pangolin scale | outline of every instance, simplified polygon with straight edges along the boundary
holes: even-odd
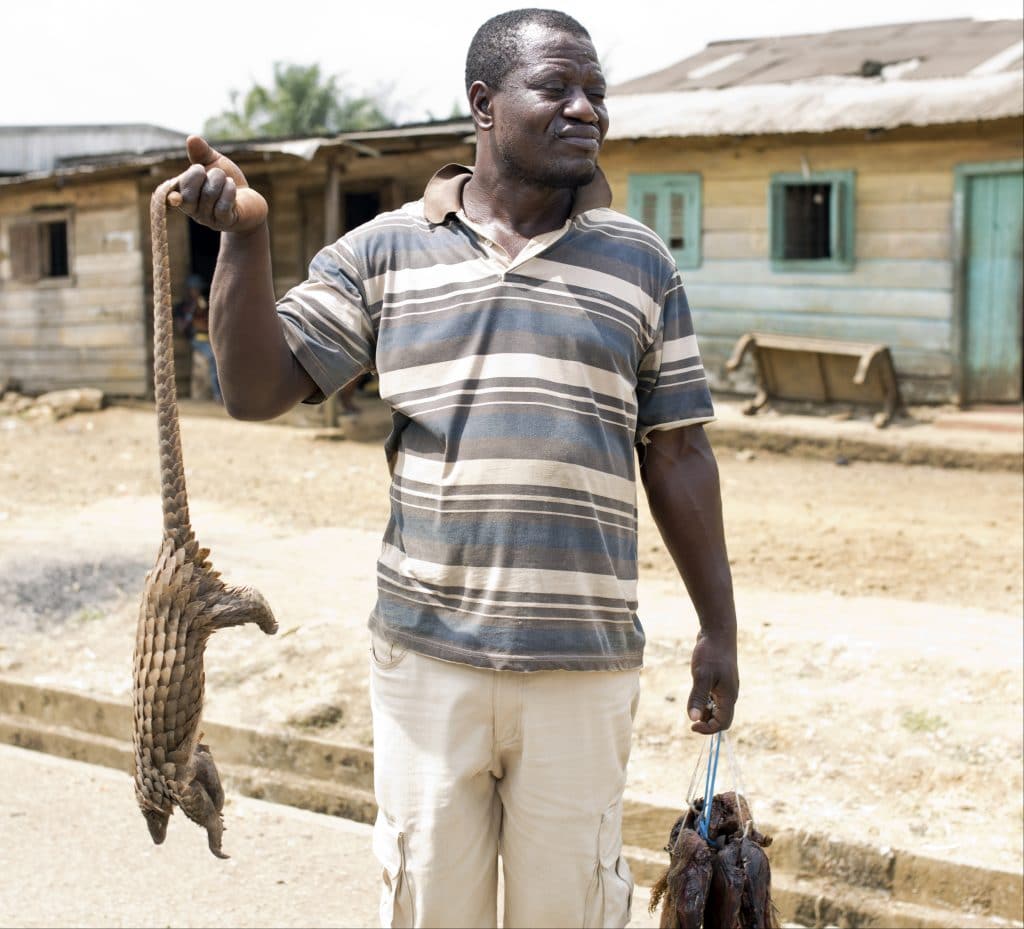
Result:
[[[208,639],[216,630],[253,622],[269,635],[278,629],[268,602],[251,587],[227,587],[208,560],[209,550],[199,546],[190,523],[180,436],[173,352],[173,325],[166,223],[168,194],[177,187],[174,179],[159,185],[151,199],[154,305],[154,373],[164,534],[154,567],[147,574],[139,613],[134,659],[133,702],[134,790],[154,843],[162,843],[174,805],[207,830],[209,849],[218,857],[228,857],[221,851],[224,795],[213,758],[200,733],[205,681],[203,658]]]

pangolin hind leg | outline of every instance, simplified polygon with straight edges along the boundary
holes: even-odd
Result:
[[[230,857],[221,851],[224,828],[221,812],[223,804],[223,792],[220,788],[219,778],[208,750],[204,753],[197,748],[193,756],[192,776],[176,798],[181,809],[192,821],[205,828],[207,832],[209,849],[216,857],[224,859]],[[213,797],[207,789],[206,782],[211,782],[212,771],[212,782],[216,784]]]
[[[202,785],[218,812],[223,810],[225,795],[220,781],[219,774],[208,746],[204,744],[198,744],[193,756],[195,768],[194,779]]]

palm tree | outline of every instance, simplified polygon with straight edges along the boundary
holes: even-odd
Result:
[[[387,103],[383,96],[353,95],[340,86],[336,75],[323,78],[319,64],[306,66],[277,62],[274,66],[273,84],[271,89],[256,83],[240,101],[238,91],[230,92],[232,107],[205,121],[204,132],[210,139],[236,139],[324,134],[380,127],[391,122],[386,113]]]

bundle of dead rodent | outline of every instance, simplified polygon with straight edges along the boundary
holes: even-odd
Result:
[[[666,929],[777,929],[779,922],[771,897],[771,876],[769,862],[764,850],[773,840],[754,828],[749,806],[743,794],[736,791],[713,794],[714,772],[709,751],[708,764],[710,774],[706,779],[706,793],[714,797],[708,809],[704,797],[688,801],[688,809],[673,825],[666,849],[670,858],[669,867],[652,888],[650,906],[652,914],[661,902],[660,928]],[[714,753],[714,763],[717,768],[717,744]]]

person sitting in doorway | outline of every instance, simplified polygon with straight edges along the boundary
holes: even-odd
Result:
[[[205,282],[201,276],[193,274],[186,279],[186,297],[174,307],[174,316],[179,329],[189,340],[193,354],[201,357],[206,366],[212,399],[218,403],[222,402],[216,362],[209,336],[209,308],[205,293]]]

